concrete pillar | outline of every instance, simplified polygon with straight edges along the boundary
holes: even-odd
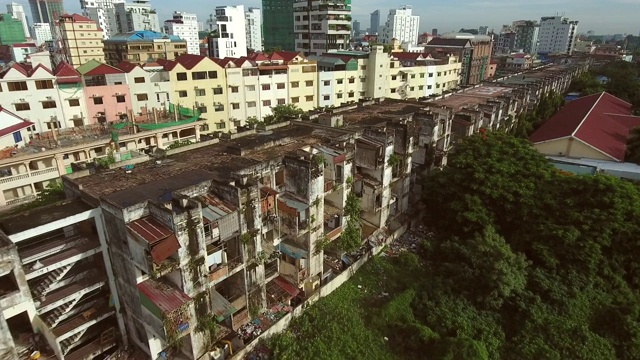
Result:
[[[54,159],[57,167],[59,176],[67,175],[66,174],[66,168],[64,164],[64,162],[63,155],[59,153],[57,154],[56,154]]]
[[[116,312],[115,312],[121,335],[121,339],[124,345],[128,347],[128,338],[126,334],[126,329],[123,317],[122,316],[121,307],[118,294],[109,253],[106,241],[106,231],[104,225],[104,220],[101,212],[93,218],[95,222],[99,240],[101,245],[101,250],[103,257],[108,278],[109,286],[112,296]]]

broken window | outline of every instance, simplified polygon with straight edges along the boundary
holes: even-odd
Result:
[[[6,296],[19,291],[19,288],[15,277],[13,271],[7,272],[7,274],[0,276],[0,299]]]

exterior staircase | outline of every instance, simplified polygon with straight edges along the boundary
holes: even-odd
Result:
[[[49,273],[45,279],[41,283],[36,286],[35,291],[35,295],[39,297],[39,296],[46,295],[50,290],[52,285],[63,278],[67,274],[74,264],[71,264],[58,268]]]
[[[58,307],[54,309],[51,313],[51,315],[47,316],[46,321],[49,325],[52,328],[56,327],[60,322],[67,318],[71,315],[78,312],[71,311],[76,304],[82,299],[82,296],[76,296],[73,300]]]
[[[64,355],[67,355],[70,351],[72,349],[77,345],[77,343],[82,337],[84,335],[88,328],[87,328],[60,342],[60,346],[62,351]]]

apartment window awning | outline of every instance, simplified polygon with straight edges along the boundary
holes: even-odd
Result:
[[[286,301],[297,296],[300,292],[300,290],[281,276],[279,276],[267,283],[266,288],[267,296],[274,300],[276,302]]]
[[[180,245],[174,233],[168,228],[150,216],[131,222],[127,226],[129,231],[137,240],[147,242],[153,261],[158,264],[165,260],[175,253],[180,247]]]
[[[308,253],[308,251],[294,246],[295,245],[287,244],[285,242],[281,242],[278,246],[278,250],[283,253],[295,259],[305,259],[309,258]]]
[[[226,299],[219,293],[212,288],[210,292],[211,298],[212,307],[212,311],[218,321],[223,321],[224,319],[237,311],[230,302]]]
[[[176,252],[181,248],[176,236],[173,234],[168,237],[157,244],[151,248],[150,252],[154,262],[157,264],[159,264],[168,258]]]

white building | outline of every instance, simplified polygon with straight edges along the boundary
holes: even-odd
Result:
[[[317,0],[303,1],[297,0],[294,4],[294,26],[295,48],[296,51],[311,55],[322,55],[323,53],[349,49],[350,45],[352,19],[351,14],[351,2]]]
[[[6,5],[7,9],[7,13],[11,14],[12,17],[21,21],[22,23],[24,32],[26,37],[29,38],[30,31],[26,16],[24,9],[22,5],[18,3],[13,2]]]
[[[262,14],[260,8],[249,8],[245,13],[245,19],[247,43],[247,48],[257,51],[263,51],[262,30]]]
[[[195,14],[181,12],[175,11],[171,20],[164,21],[164,32],[168,35],[174,35],[179,37],[187,42],[187,53],[189,54],[200,55],[199,39],[198,34],[199,23]]]
[[[210,55],[217,58],[232,57],[242,57],[247,55],[247,39],[245,21],[245,13],[243,4],[236,6],[219,6],[215,8],[215,16],[211,18],[210,26],[213,32],[218,33],[209,39],[209,45]]]
[[[573,51],[577,34],[578,21],[570,21],[567,17],[559,16],[541,17],[541,19],[538,40],[539,40],[538,53],[548,54],[553,53],[571,54]]]
[[[39,46],[45,42],[53,39],[50,23],[34,23],[33,26],[33,37],[37,46]]]
[[[103,31],[103,39],[107,39],[112,35],[118,32],[117,29],[116,13],[114,3],[124,3],[124,0],[80,0],[81,7],[83,12],[83,15],[95,21]]]
[[[154,109],[158,111],[168,109],[169,105],[170,83],[169,78],[169,74],[162,66],[152,63],[142,65],[126,62],[121,62],[117,67],[125,72],[126,79],[130,89],[133,110],[136,117],[143,116],[143,121],[147,120],[152,121],[153,117]]]
[[[381,43],[390,44],[394,38],[403,43],[414,45],[418,43],[419,23],[419,16],[415,15],[412,15],[412,7],[407,5],[399,8],[390,10],[385,24],[382,28],[381,34],[379,34]]]
[[[132,4],[123,3],[114,3],[117,26],[117,33],[124,33],[145,30],[149,30],[158,32],[162,32],[156,10],[151,8],[151,6],[148,0],[134,0]]]

